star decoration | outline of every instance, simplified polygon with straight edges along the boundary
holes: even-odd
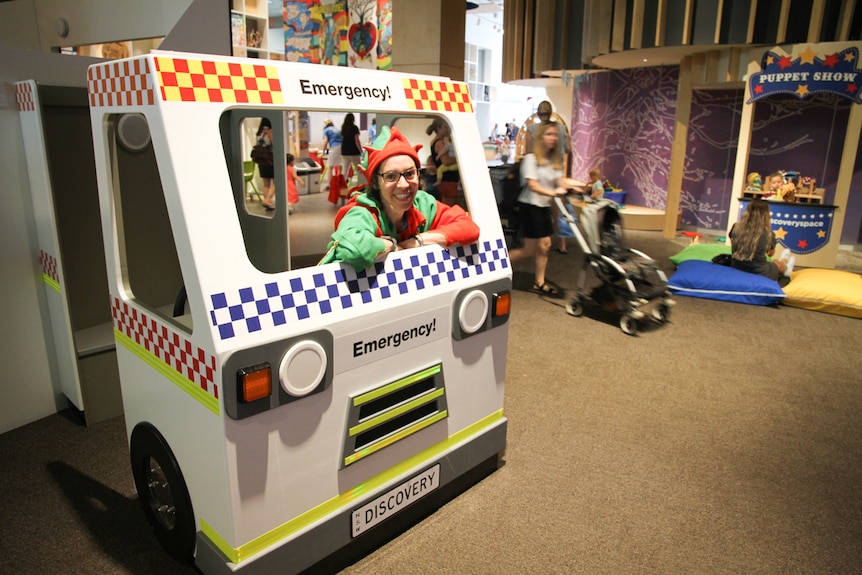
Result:
[[[813,51],[809,45],[805,51],[799,54],[801,61],[801,63],[806,64],[814,64],[814,59],[816,56],[816,52]]]
[[[808,85],[804,85],[800,84],[797,89],[796,94],[801,98],[809,94]]]
[[[854,94],[857,90],[858,89],[856,83],[851,83],[853,84],[848,84],[847,88],[847,92],[851,94]]]
[[[775,235],[778,239],[783,241],[786,237],[788,233],[789,232],[782,227],[781,227],[777,230],[774,231]]]
[[[830,68],[834,68],[838,63],[838,59],[836,54],[831,54],[826,56],[826,58],[824,62],[824,65],[829,67]]]
[[[784,70],[792,65],[790,58],[786,56],[785,56],[780,59],[779,64],[780,69]]]
[[[844,56],[845,63],[846,62],[852,62],[855,58],[855,54],[851,52],[848,51]]]
[[[826,236],[826,232],[822,230],[821,230],[817,232],[817,234],[818,238],[822,239],[823,238]]]
[[[770,56],[767,56],[766,61],[767,65],[772,65],[774,62],[774,58],[772,55],[768,55]]]
[[[755,88],[755,93],[760,94],[763,92],[763,86],[761,85],[757,85]]]
[[[807,240],[803,239],[800,239],[797,244],[797,247],[801,250],[803,250],[807,248],[808,244]]]

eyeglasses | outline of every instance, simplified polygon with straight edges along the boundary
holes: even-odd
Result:
[[[418,173],[416,168],[411,168],[402,172],[392,171],[380,173],[379,175],[387,184],[394,184],[398,182],[402,176],[408,182],[415,182],[418,178]]]

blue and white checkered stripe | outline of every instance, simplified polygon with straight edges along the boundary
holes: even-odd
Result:
[[[222,292],[211,295],[211,321],[221,340],[283,326],[289,322],[300,321],[352,308],[362,303],[380,301],[509,268],[508,253],[503,239],[464,246],[453,247],[448,250],[411,251],[397,252],[371,268],[359,271],[348,265],[303,269],[295,277],[262,285],[243,287],[234,292]]]

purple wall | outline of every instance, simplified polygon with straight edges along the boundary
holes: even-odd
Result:
[[[594,73],[580,78],[574,90],[572,117],[573,177],[584,178],[591,167],[598,167],[614,186],[627,191],[626,203],[663,209],[666,203],[666,193],[675,116],[678,76],[678,67],[657,67]],[[758,171],[764,176],[777,169],[794,170],[817,179],[817,187],[826,187],[828,204],[834,200],[835,187],[850,107],[850,101],[829,95],[821,95],[802,100],[789,96],[776,96],[756,103],[748,171]],[[727,212],[733,192],[732,184],[741,111],[743,106],[743,90],[695,91],[692,104],[681,198],[682,223],[700,228],[722,230],[727,226]],[[860,146],[841,238],[842,243],[862,243],[862,150]]]
[[[678,79],[678,67],[654,67],[619,71],[592,73],[585,77],[574,90],[571,133],[573,157],[571,176],[585,180],[590,169],[597,166],[613,186],[627,191],[626,203],[651,207],[663,208],[665,204],[670,154],[672,143]]]

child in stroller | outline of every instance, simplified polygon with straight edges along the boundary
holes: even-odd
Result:
[[[579,222],[566,215],[566,220],[585,255],[584,265],[579,274],[576,293],[566,305],[567,312],[573,316],[581,316],[584,311],[584,302],[588,298],[603,308],[621,311],[620,326],[623,332],[629,335],[635,335],[639,327],[639,321],[648,316],[661,323],[668,321],[671,307],[675,304],[667,287],[667,277],[651,258],[642,252],[626,247],[623,236],[621,217],[615,202],[604,198],[588,203],[583,207]],[[585,293],[587,267],[591,267],[601,283],[589,292]],[[561,213],[567,213],[560,198],[555,198]]]

